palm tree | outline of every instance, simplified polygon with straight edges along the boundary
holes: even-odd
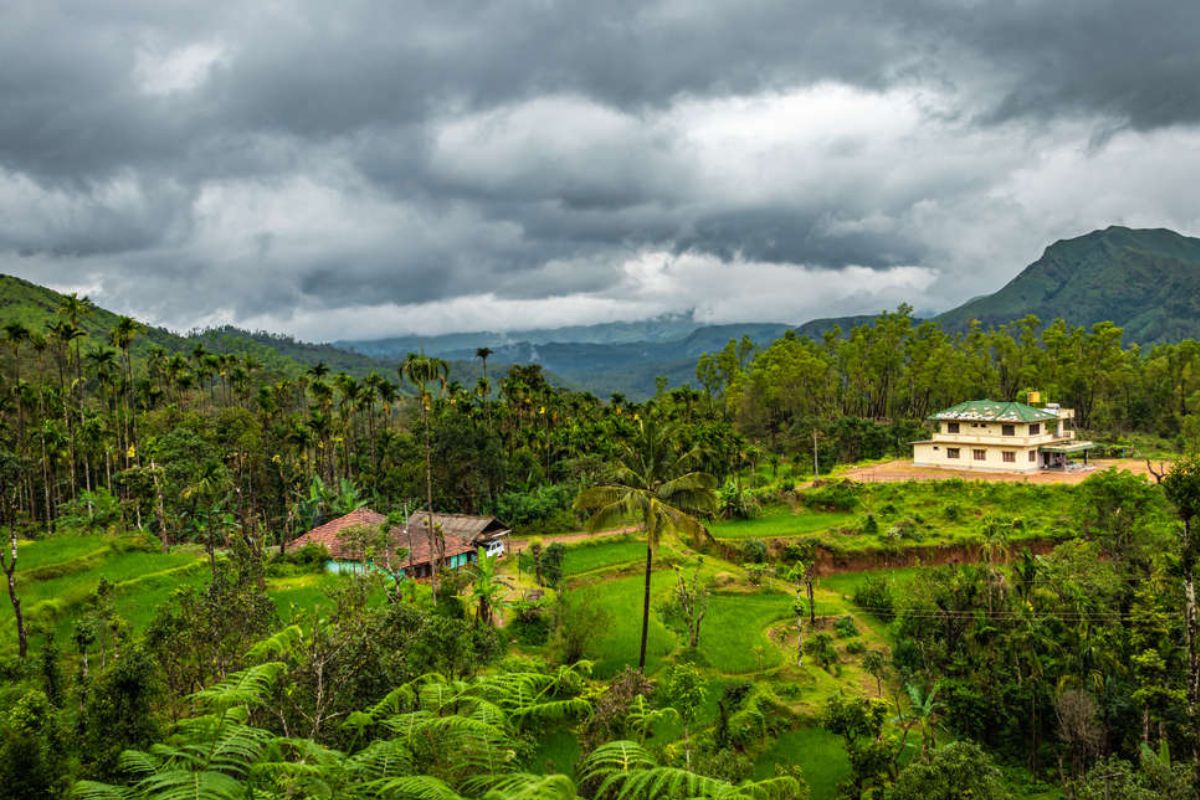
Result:
[[[500,609],[504,604],[503,593],[511,586],[499,576],[497,566],[498,556],[488,556],[484,548],[478,548],[477,560],[472,567],[472,593],[476,603],[476,624],[493,625],[493,612]]]
[[[441,359],[410,353],[398,369],[401,379],[407,379],[418,391],[423,424],[426,480],[426,527],[429,540],[431,562],[431,589],[435,601],[437,596],[437,571],[441,564],[438,542],[439,537],[432,516],[432,470],[430,413],[433,397],[429,387],[434,386],[439,396],[446,390],[449,374],[449,364]]]
[[[31,331],[24,325],[18,322],[9,322],[4,327],[6,342],[12,351],[14,360],[14,374],[13,389],[17,415],[17,445],[19,450],[24,437],[24,422],[20,392],[21,384],[21,373],[20,348],[31,339]]]
[[[494,354],[494,350],[486,346],[475,349],[475,357],[481,360],[481,387],[485,387],[488,385],[487,364],[488,358]]]
[[[591,533],[633,518],[639,518],[647,541],[639,670],[645,669],[650,605],[651,579],[654,552],[665,530],[688,534],[695,542],[705,539],[708,534],[701,522],[692,515],[712,512],[717,507],[716,480],[709,474],[688,469],[696,451],[681,454],[676,444],[675,430],[669,425],[660,425],[653,419],[639,421],[633,440],[624,445],[618,459],[613,483],[590,488],[581,492],[575,502],[575,509],[592,512],[585,528]]]
[[[137,336],[144,330],[144,326],[129,316],[121,316],[109,335],[110,343],[122,352],[125,371],[125,396],[127,416],[126,423],[128,427],[125,432],[127,441],[130,443],[136,458],[137,454],[136,414],[133,394],[133,373],[130,349]]]

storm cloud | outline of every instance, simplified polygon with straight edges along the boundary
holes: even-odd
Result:
[[[1052,241],[1116,223],[1200,231],[1193,188],[1200,179],[1200,54],[1191,42],[1200,20],[1195,3],[890,1],[649,3],[439,2],[97,3],[17,1],[0,8],[0,270],[60,288],[86,290],[101,304],[178,328],[229,322],[321,339],[634,319],[688,308],[709,321],[802,321],[814,316],[876,311],[904,300],[931,311],[999,287]]]

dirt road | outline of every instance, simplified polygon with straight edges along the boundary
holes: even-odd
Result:
[[[1098,471],[1112,467],[1129,471],[1138,475],[1149,475],[1145,461],[1132,459],[1100,459],[1092,461],[1087,468],[1066,472],[1049,470],[1027,475],[999,472],[963,471],[914,466],[910,459],[899,459],[893,461],[849,469],[834,476],[864,482],[895,482],[911,480],[937,480],[954,479],[1056,484],[1077,484]]]

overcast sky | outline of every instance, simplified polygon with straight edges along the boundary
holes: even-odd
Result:
[[[941,310],[1002,285],[1053,241],[1117,223],[1200,233],[1200,47],[1200,3],[1114,0],[910,1],[552,2],[254,0],[250,2],[0,0],[0,271],[91,295],[99,304],[179,329],[229,322],[317,339],[585,324],[695,309],[702,320],[802,322],[813,317],[877,311],[905,300],[923,311]]]

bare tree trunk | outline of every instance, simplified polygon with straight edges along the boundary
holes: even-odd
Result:
[[[431,589],[432,598],[436,603],[438,590],[438,570],[440,563],[437,553],[438,538],[434,526],[432,511],[432,486],[431,443],[429,416],[429,410],[426,404],[426,398],[421,398],[424,428],[426,477],[427,525],[428,530]]]
[[[651,593],[651,581],[653,552],[651,543],[652,533],[647,529],[647,543],[645,573],[643,605],[643,617],[640,643],[639,664],[639,671],[645,673]]]
[[[15,524],[10,522],[10,558],[7,559],[0,553],[0,564],[6,576],[8,593],[13,608],[18,637],[19,651],[19,657],[23,659],[27,656],[28,646],[27,634],[22,611],[21,602],[17,593],[15,577],[18,555],[17,537]]]
[[[1200,741],[1197,741],[1198,733],[1197,726],[1200,722],[1197,716],[1197,704],[1200,697],[1200,654],[1197,650],[1197,610],[1193,566],[1189,556],[1184,566],[1185,596],[1185,628],[1188,651],[1189,675],[1187,690],[1187,700],[1192,742],[1193,778],[1197,786],[1200,786]],[[1184,552],[1190,549],[1190,520],[1185,525],[1185,541],[1189,543]]]

